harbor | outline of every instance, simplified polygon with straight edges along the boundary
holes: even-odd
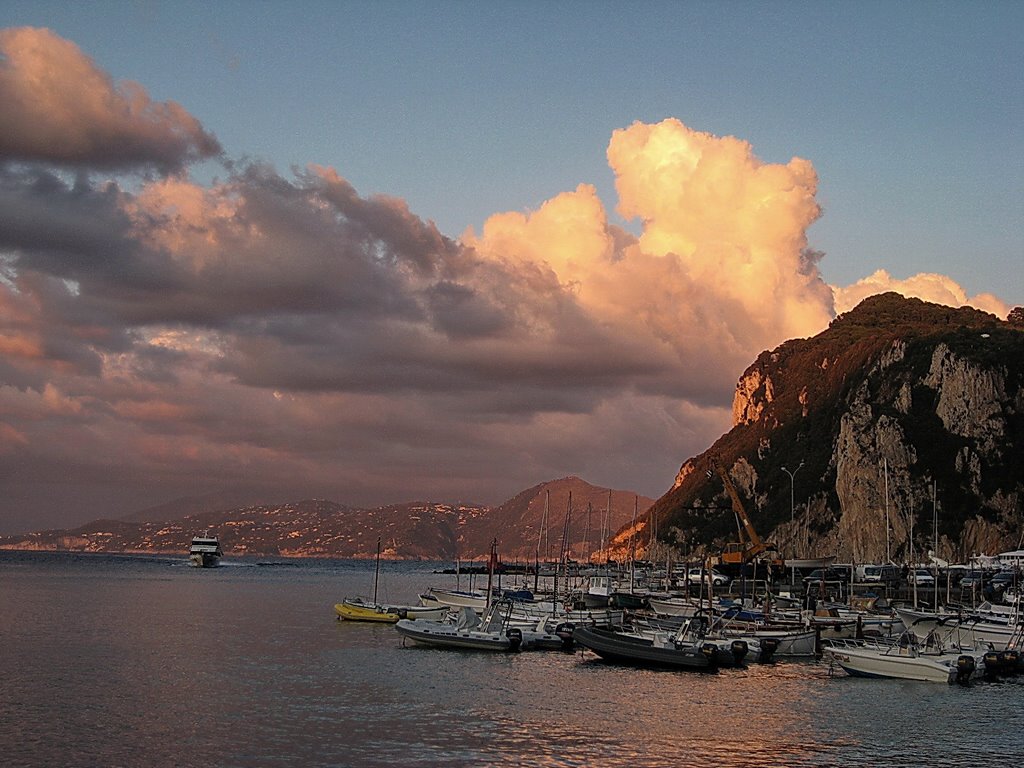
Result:
[[[0,643],[19,661],[0,681],[5,711],[0,730],[7,765],[147,765],[156,768],[197,764],[199,755],[225,766],[269,766],[300,759],[305,766],[433,766],[455,762],[502,766],[648,766],[712,764],[722,766],[948,766],[1007,765],[1024,757],[1019,739],[1021,682],[1017,679],[962,685],[857,679],[832,670],[824,659],[784,659],[701,674],[610,665],[586,651],[493,653],[441,650],[405,643],[389,624],[337,621],[331,606],[342,597],[373,589],[373,562],[225,558],[216,569],[189,568],[186,558],[1,552]],[[379,599],[405,604],[443,575],[434,572],[447,563],[381,563]]]
[[[462,588],[458,566],[454,587],[431,586],[419,594],[419,604],[397,607],[375,602],[380,563],[374,563],[374,614],[354,613],[345,606],[365,602],[358,596],[334,605],[340,621],[391,621],[404,642],[442,649],[512,652],[543,650],[588,652],[606,662],[634,667],[710,672],[785,659],[825,659],[831,671],[853,676],[964,684],[1015,677],[1024,671],[1024,629],[1019,612],[1017,558],[1005,559],[997,571],[963,573],[956,567],[899,569],[893,566],[836,564],[831,560],[791,562],[787,571],[757,581],[756,561],[733,571],[735,578],[708,566],[693,567],[629,562],[628,580],[619,564],[537,563],[532,570],[502,565],[492,547],[484,588],[472,586],[481,569],[469,568],[467,589]],[[970,587],[956,585],[962,595],[970,588],[971,603],[949,602],[954,575]],[[942,575],[946,580],[946,603],[939,604]],[[975,601],[979,586],[990,600]],[[513,581],[510,589],[502,586],[502,575]],[[532,573],[534,592],[526,585]],[[450,568],[434,572],[451,575]]]

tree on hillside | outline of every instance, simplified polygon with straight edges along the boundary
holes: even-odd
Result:
[[[1007,317],[1007,322],[1011,325],[1019,327],[1024,327],[1024,307],[1018,306],[1010,311]]]

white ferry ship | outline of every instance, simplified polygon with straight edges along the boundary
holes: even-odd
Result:
[[[189,553],[191,565],[197,567],[217,567],[222,554],[218,536],[205,533],[193,537]]]

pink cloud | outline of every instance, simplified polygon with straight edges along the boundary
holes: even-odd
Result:
[[[904,296],[954,307],[969,306],[991,313],[1002,319],[1006,319],[1011,307],[993,294],[983,293],[971,297],[958,283],[948,276],[934,273],[919,273],[904,279],[894,278],[887,270],[879,269],[870,275],[848,286],[833,288],[838,313],[847,312],[869,296],[891,291],[897,292]]]
[[[217,155],[221,150],[216,138],[178,103],[152,101],[141,85],[127,80],[116,83],[74,44],[47,29],[23,27],[0,30],[0,120],[0,159],[45,162],[75,167],[127,170],[150,165],[164,172],[175,171],[196,160]]]
[[[20,105],[0,112],[0,158],[23,161],[0,166],[0,422],[5,476],[127,505],[240,485],[265,488],[272,498],[318,494],[357,504],[444,497],[497,502],[537,481],[570,474],[651,494],[669,488],[682,460],[703,450],[729,426],[735,378],[763,349],[823,330],[834,315],[871,293],[897,289],[934,301],[1004,307],[995,297],[969,297],[949,278],[922,275],[898,282],[882,271],[846,289],[826,286],[806,232],[819,215],[816,171],[807,159],[764,163],[747,141],[695,131],[677,120],[631,125],[611,135],[607,151],[623,215],[640,223],[637,236],[611,223],[603,202],[589,183],[555,195],[533,210],[495,213],[480,230],[449,238],[392,196],[361,196],[336,170],[313,166],[286,177],[264,165],[238,163],[226,180],[204,186],[178,174],[131,185],[80,178],[72,182],[48,164],[121,170],[149,166],[171,171],[218,150],[214,140],[180,106],[153,103],[137,84],[117,84],[71,43],[44,29],[0,31],[0,103]]]

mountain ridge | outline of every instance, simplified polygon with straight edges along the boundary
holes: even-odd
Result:
[[[293,556],[370,557],[380,535],[385,557],[429,559],[481,558],[495,541],[503,557],[527,560],[557,558],[563,549],[578,560],[594,554],[593,543],[603,530],[609,542],[601,556],[621,558],[634,550],[650,559],[712,555],[738,536],[730,504],[718,478],[705,474],[713,457],[728,471],[757,530],[793,557],[835,556],[856,561],[918,558],[930,548],[950,562],[1022,546],[1024,523],[1024,310],[1016,308],[1005,321],[969,307],[951,308],[889,293],[870,297],[814,337],[790,340],[760,354],[738,379],[733,400],[733,427],[703,452],[684,461],[671,487],[657,501],[629,492],[598,488],[572,475],[528,488],[496,507],[421,501],[360,510],[321,500],[195,512],[195,504],[213,503],[213,496],[180,500],[194,512],[173,521],[132,522],[135,518],[161,514],[159,506],[116,521],[98,521],[74,530],[0,537],[0,548],[160,551],[182,551],[194,531],[206,527],[222,529],[229,552]]]
[[[154,509],[175,510],[175,501],[115,519],[100,519],[75,528],[0,537],[0,549],[54,550],[177,554],[187,552],[192,535],[206,530],[219,536],[226,556],[262,555],[266,556],[364,558],[375,557],[379,536],[383,558],[423,560],[480,559],[486,557],[494,540],[504,560],[558,559],[564,537],[568,556],[578,559],[596,551],[597,531],[587,540],[585,503],[609,496],[607,531],[618,529],[639,510],[645,511],[654,501],[629,491],[612,490],[591,485],[575,475],[535,485],[496,507],[477,504],[416,501],[361,509],[318,498],[271,505],[249,505],[226,509],[211,509],[223,496],[182,497],[177,508],[190,510],[187,514],[160,520],[149,519]],[[541,529],[546,529],[547,553],[539,551]],[[567,527],[565,521],[570,497],[573,503]],[[542,519],[545,500],[549,502],[546,522]],[[588,552],[587,541],[594,543]]]
[[[1024,515],[1024,327],[971,308],[951,308],[889,293],[870,297],[813,338],[788,341],[759,355],[738,380],[733,402],[734,427],[704,452],[683,462],[672,487],[655,503],[651,515],[662,523],[662,544],[684,551],[714,552],[737,535],[720,482],[708,478],[704,472],[713,456],[726,466],[759,533],[793,556],[816,557],[831,555],[856,561],[912,558],[934,548],[943,559],[962,561],[974,554],[1019,546]],[[932,487],[939,527],[933,531]]]

